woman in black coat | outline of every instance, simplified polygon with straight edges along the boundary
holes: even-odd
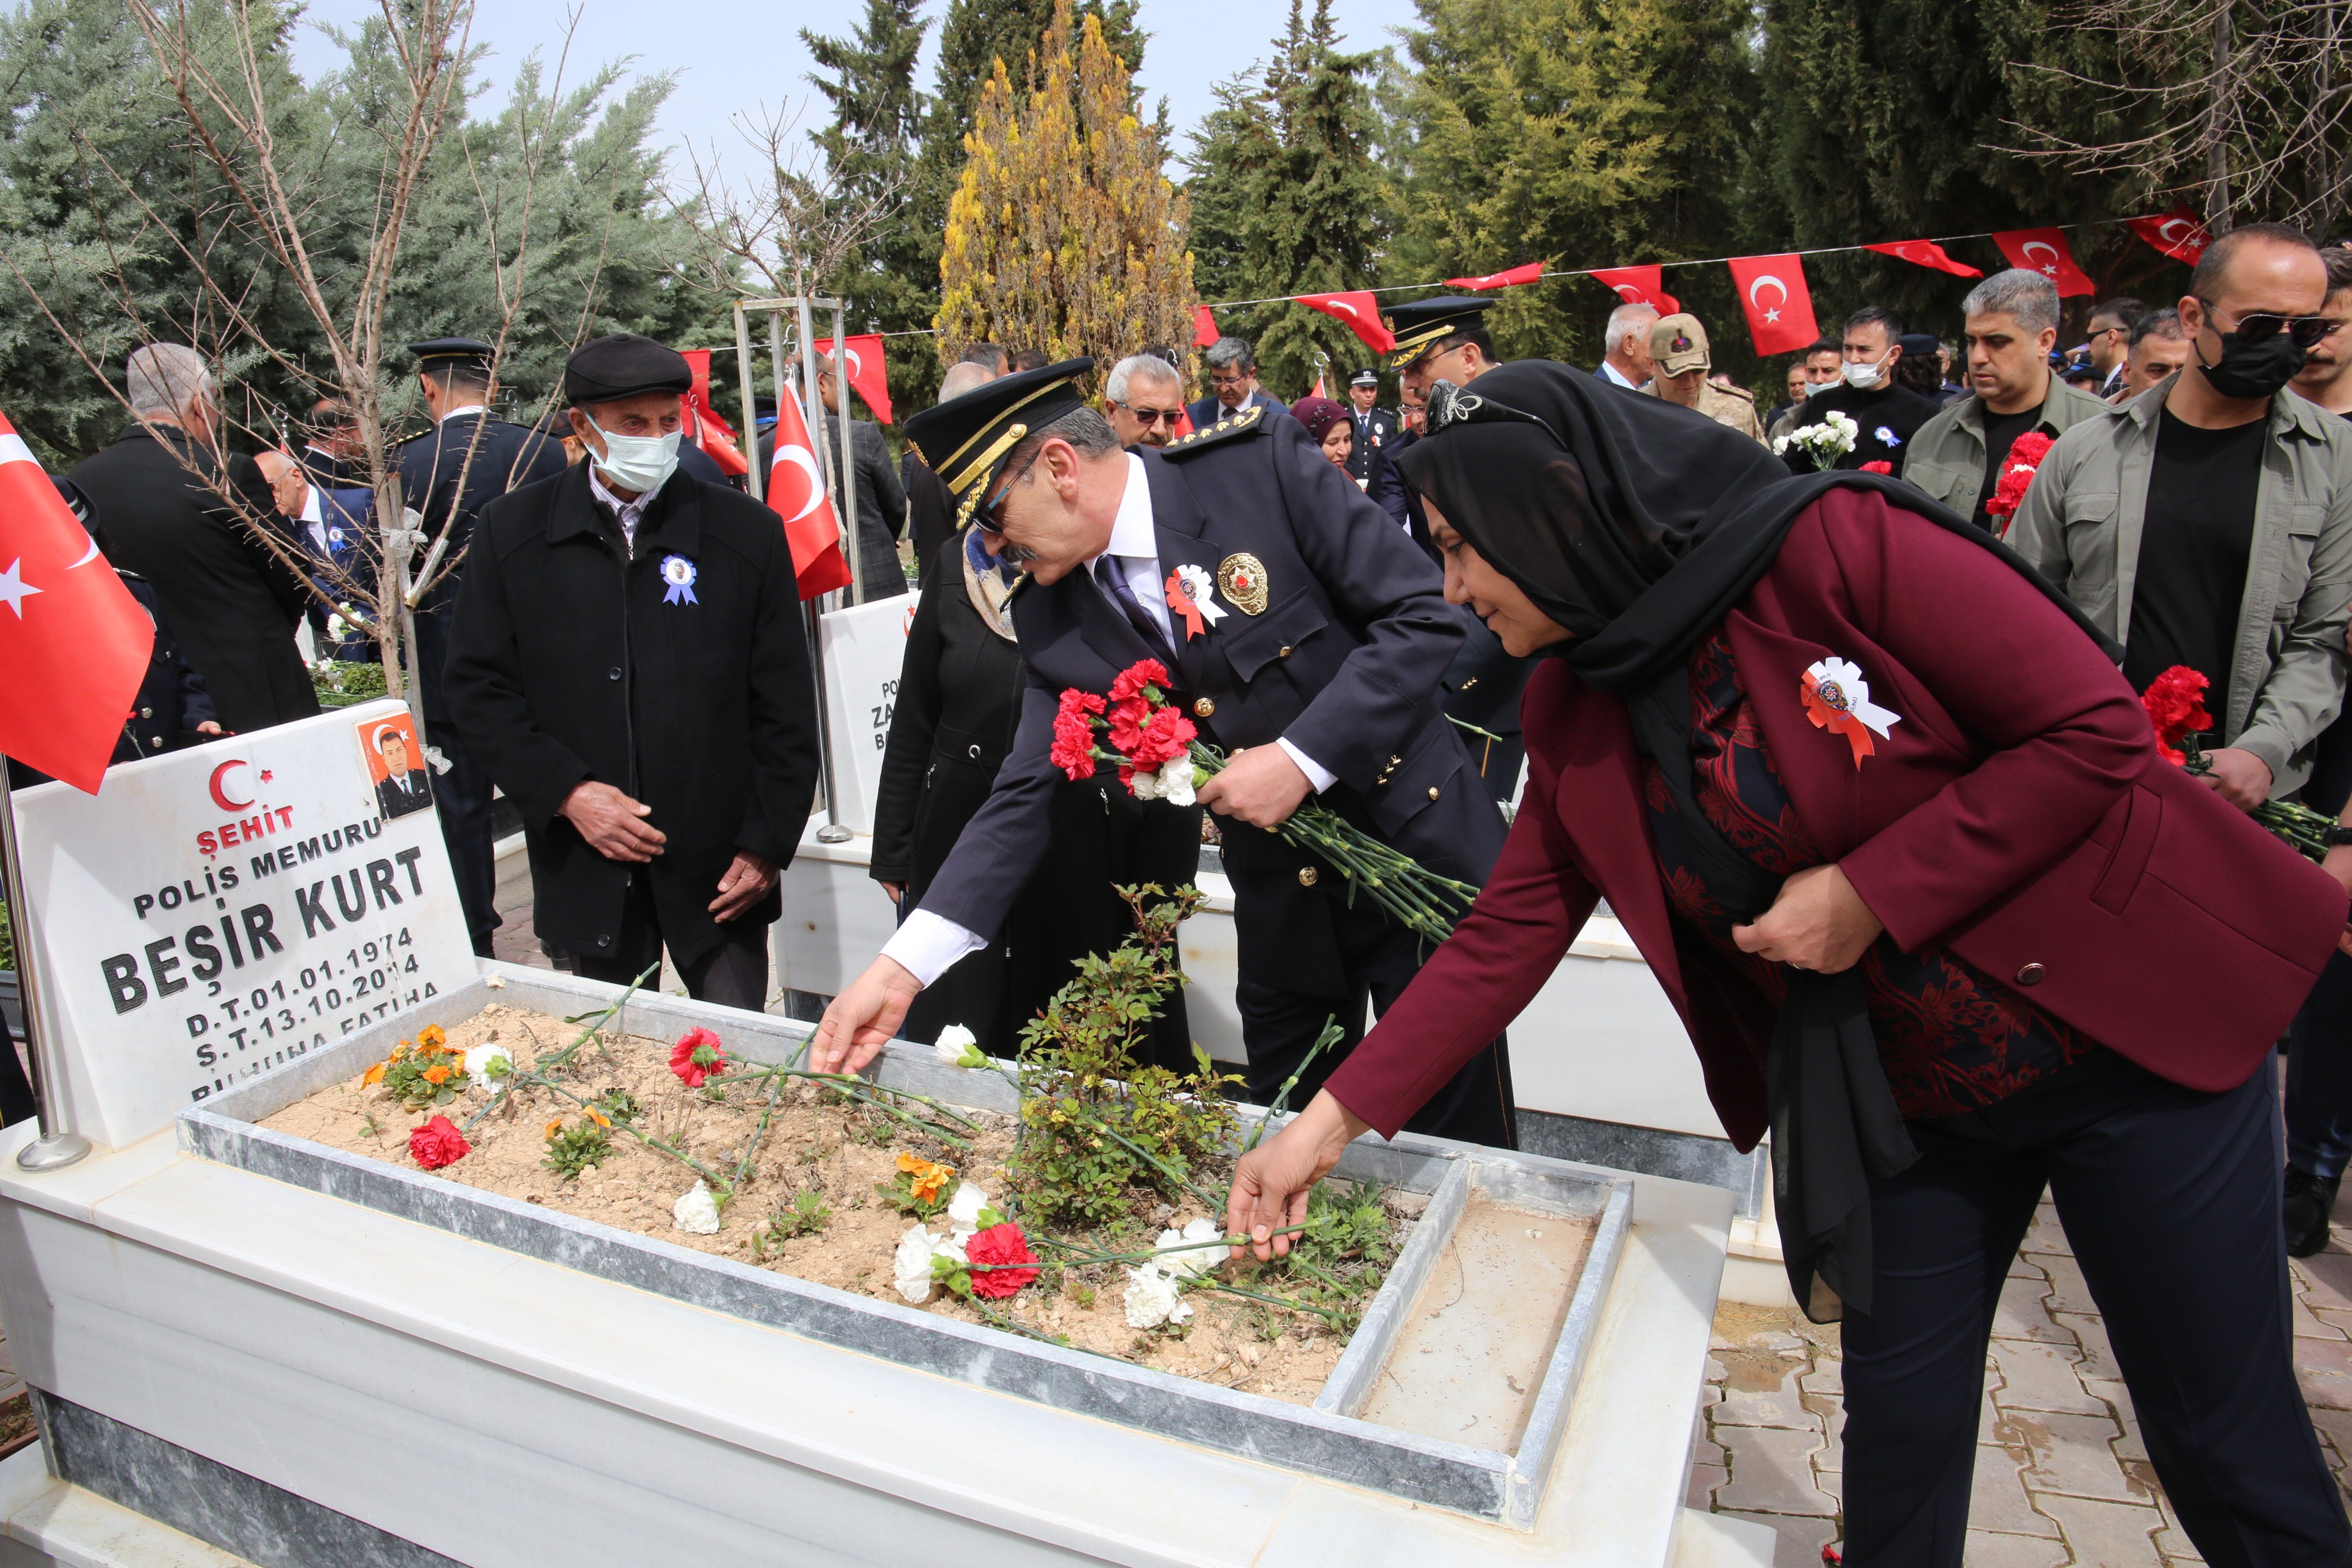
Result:
[[[1025,676],[1009,615],[1013,575],[982,549],[967,548],[970,531],[940,543],[910,629],[878,791],[871,873],[905,911],[914,907],[990,790],[1013,737]],[[1015,1055],[1021,1030],[1072,977],[1077,959],[1118,946],[1134,930],[1132,915],[1113,887],[1154,883],[1171,891],[1196,881],[1202,809],[1136,800],[1112,775],[1057,789],[1051,851],[1034,870],[999,939],[964,957],[917,998],[900,1031],[904,1038],[928,1043],[948,1024],[965,1025],[992,1055]],[[1191,1071],[1194,1062],[1181,990],[1168,998],[1139,1058],[1173,1070]]]

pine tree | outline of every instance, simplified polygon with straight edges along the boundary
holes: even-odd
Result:
[[[1038,54],[1034,88],[1016,95],[1006,63],[999,58],[978,100],[962,174],[950,201],[943,240],[939,347],[942,364],[978,340],[1039,349],[1052,361],[1089,353],[1105,365],[1146,346],[1187,342],[1193,303],[1191,256],[1184,247],[1188,204],[1161,173],[1162,144],[1155,131],[1134,115],[1132,73],[1108,46],[1100,18],[1087,15],[1078,26],[1076,58],[1067,44],[1074,27],[1070,0],[1058,0]]]

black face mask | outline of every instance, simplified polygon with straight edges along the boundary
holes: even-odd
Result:
[[[2207,365],[2200,344],[2197,360],[2210,387],[2224,397],[2242,399],[2269,399],[2286,386],[2304,366],[2307,352],[2284,330],[2249,342],[2236,333],[2220,334],[2223,348],[2220,362]]]

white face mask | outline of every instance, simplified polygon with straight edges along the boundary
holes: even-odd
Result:
[[[605,431],[590,417],[589,423],[605,443],[605,455],[593,455],[595,468],[613,483],[642,496],[657,490],[676,470],[682,431],[657,437],[616,435]]]
[[[1843,379],[1849,384],[1858,389],[1866,390],[1876,387],[1884,377],[1883,366],[1886,357],[1883,355],[1880,361],[1864,363],[1847,362],[1843,365]]]
[[[1835,389],[1843,383],[1841,380],[1822,382],[1808,382],[1803,389],[1805,398],[1810,399],[1822,394]]]

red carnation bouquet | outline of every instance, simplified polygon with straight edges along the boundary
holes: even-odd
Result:
[[[2194,776],[2210,773],[2210,766],[2199,742],[2214,723],[2203,701],[2210,684],[2207,676],[2190,667],[2175,665],[2159,674],[2142,695],[2141,701],[2154,729],[2160,755]],[[2324,860],[2328,850],[2326,836],[2335,821],[2305,806],[2268,800],[2249,813],[2255,821],[2299,852],[2315,861]]]
[[[1225,756],[1198,740],[1194,725],[1168,699],[1169,676],[1158,660],[1143,660],[1119,673],[1108,697],[1073,688],[1061,693],[1050,758],[1072,780],[1090,779],[1102,762],[1117,767],[1120,780],[1138,799],[1191,805],[1196,788],[1225,767]],[[1320,857],[1347,881],[1349,900],[1360,890],[1397,924],[1433,942],[1444,939],[1477,895],[1475,887],[1434,874],[1328,808],[1309,800],[1276,830],[1285,840]]]
[[[2039,431],[2031,431],[2016,437],[2002,465],[2001,475],[1993,494],[1985,506],[1990,519],[1994,523],[1996,537],[2005,537],[2042,462],[2053,444],[2053,438]]]

